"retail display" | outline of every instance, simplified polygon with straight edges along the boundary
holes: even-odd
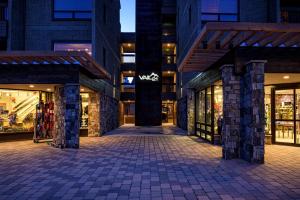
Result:
[[[36,118],[35,127],[34,138],[34,142],[38,142],[39,140],[48,139],[52,139],[53,132],[54,126],[54,105],[53,101],[50,101],[45,103],[42,101],[40,101],[39,104],[36,105]]]
[[[86,93],[82,93],[80,94],[81,98],[81,104],[80,113],[81,111],[80,120],[80,124],[81,128],[88,128],[88,108],[89,102],[88,104],[89,99],[89,95]]]

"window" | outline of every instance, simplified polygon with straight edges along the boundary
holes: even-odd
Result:
[[[92,55],[92,44],[88,43],[54,43],[54,51],[81,51],[86,52],[90,55]]]
[[[202,0],[202,6],[201,4],[202,12],[202,20],[204,23],[210,21],[238,21],[238,0]]]
[[[52,0],[54,1],[53,12],[54,19],[59,19],[78,20],[88,20],[92,18],[92,0]]]

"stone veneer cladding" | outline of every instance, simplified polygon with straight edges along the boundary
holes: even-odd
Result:
[[[184,97],[178,100],[177,103],[177,126],[182,129],[187,130],[187,98],[185,95]]]
[[[55,102],[55,106],[54,110],[55,114],[55,129],[54,133],[53,146],[63,148],[79,148],[79,106],[80,86],[77,84],[67,84],[62,87],[56,87],[54,92]]]
[[[188,131],[188,135],[195,135],[195,92],[193,90],[189,89],[188,91],[187,100],[187,121],[188,125],[187,126]]]
[[[265,62],[259,61],[250,61],[246,66],[245,74],[243,74],[241,81],[241,138],[241,145],[240,149],[241,157],[242,158],[250,162],[260,163],[264,163],[264,145],[265,133],[264,129],[265,121],[264,98],[264,68]]]
[[[223,120],[222,136],[223,154],[223,158],[228,159],[239,158],[240,122],[240,77],[234,74],[234,65],[224,65],[221,69],[221,75],[223,83]]]
[[[103,134],[112,130],[118,127],[119,127],[119,120],[118,101],[115,99],[106,95],[101,95],[100,93],[100,134]]]
[[[89,99],[88,124],[88,136],[100,136],[100,93],[92,92],[90,93],[89,94]]]

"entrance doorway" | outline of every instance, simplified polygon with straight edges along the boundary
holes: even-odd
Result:
[[[175,124],[175,105],[173,101],[163,101],[162,104],[162,122],[166,124]]]
[[[300,89],[292,88],[275,88],[272,93],[273,98],[273,102],[272,108],[273,112],[272,117],[273,118],[272,123],[272,134],[275,141],[273,142],[278,143],[294,145],[300,145]]]

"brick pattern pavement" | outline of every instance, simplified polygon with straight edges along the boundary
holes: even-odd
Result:
[[[300,148],[280,146],[266,146],[266,163],[262,165],[253,165],[241,160],[225,161],[221,159],[222,153],[220,147],[211,145],[186,136],[176,135],[149,135],[145,134],[137,135],[119,135],[114,134],[98,138],[81,138],[81,149],[56,149],[44,144],[34,144],[30,141],[24,142],[0,143],[0,199],[6,200],[15,199],[62,199],[66,200],[71,199],[163,199],[268,199],[300,199]]]

